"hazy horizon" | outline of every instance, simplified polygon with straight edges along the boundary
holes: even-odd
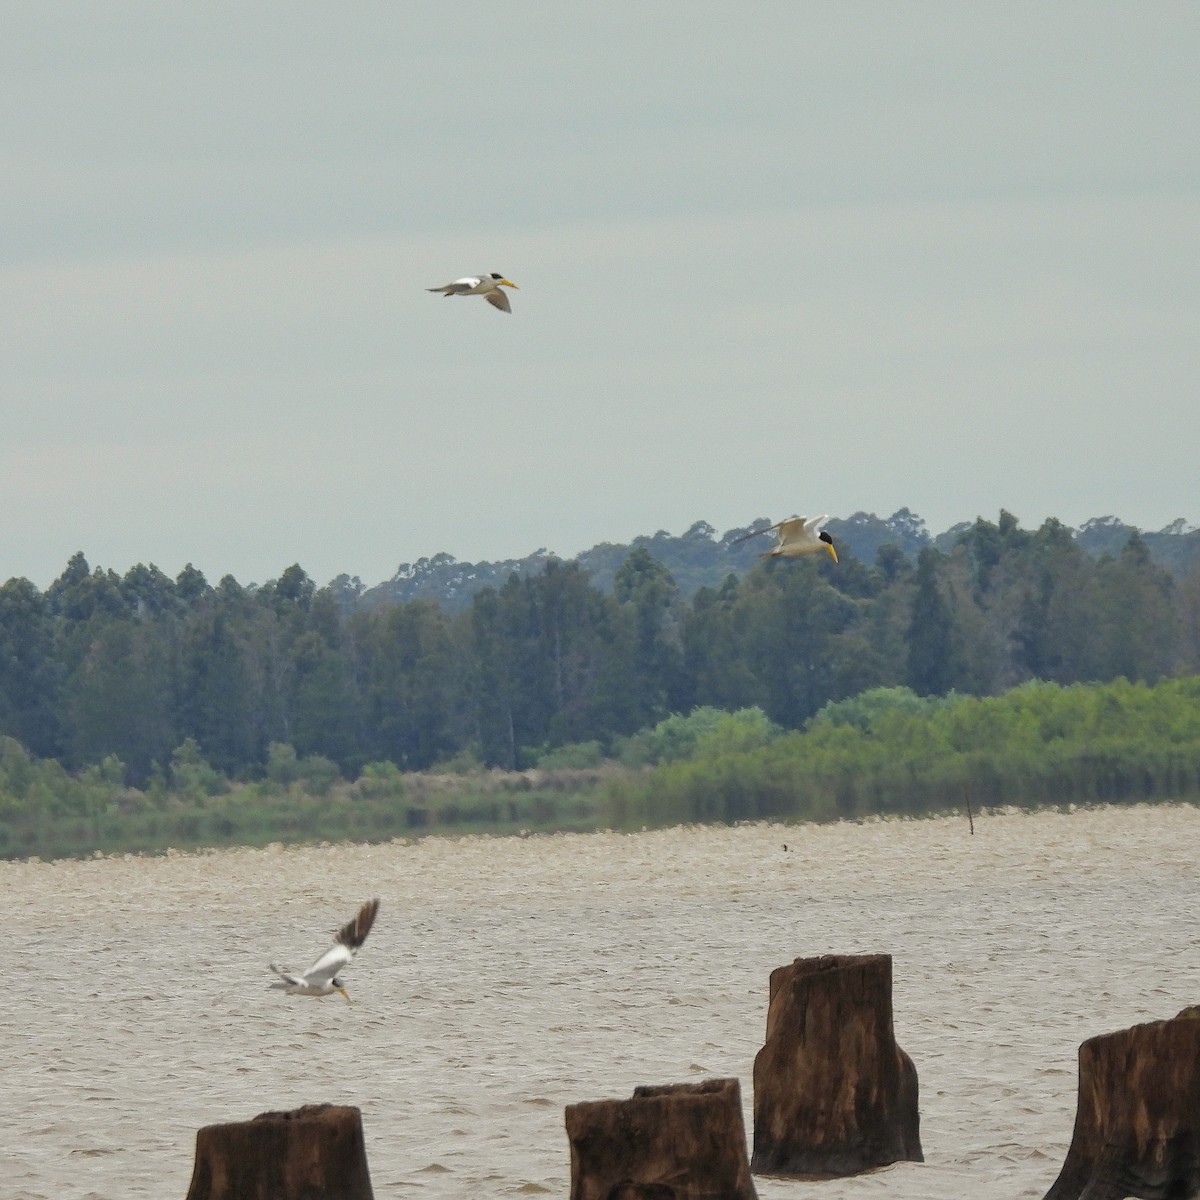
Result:
[[[368,579],[351,570],[339,570],[326,577],[317,576],[300,560],[281,562],[277,568],[260,577],[239,577],[234,571],[219,569],[207,570],[203,564],[186,560],[175,566],[147,558],[139,558],[123,564],[99,561],[80,546],[47,579],[35,579],[28,576],[11,576],[7,578],[27,578],[42,591],[60,576],[74,553],[83,553],[91,570],[113,570],[120,576],[136,565],[155,566],[173,579],[188,565],[200,570],[212,584],[229,574],[245,586],[258,586],[278,577],[291,566],[299,565],[318,586],[324,586],[343,576],[357,577],[367,589],[393,580],[401,568],[445,554],[465,565],[481,565],[523,560],[539,553],[570,561],[604,545],[630,545],[639,538],[653,538],[662,532],[673,538],[680,538],[697,523],[707,523],[704,518],[698,518],[675,531],[660,527],[643,530],[626,538],[605,538],[569,552],[546,546],[532,547],[516,554],[466,558],[447,548],[435,549],[410,559],[399,559],[389,573],[376,579]],[[1157,530],[1134,526],[1113,513],[1088,518],[1077,526],[1067,525],[1077,531],[1093,522],[1115,522],[1135,528],[1141,533],[1193,533],[1198,527],[1185,518],[1178,518]],[[1000,512],[961,518],[943,527],[937,527],[925,522],[921,514],[908,509],[913,518],[921,521],[932,540],[979,518],[996,521]],[[717,541],[729,533],[749,528],[761,515],[724,528],[715,527]],[[1046,519],[1056,519],[1053,513],[1035,523],[1018,520],[1021,529],[1036,530]],[[831,514],[831,522],[849,520],[863,513]],[[886,521],[908,507],[903,506],[889,514],[864,514]],[[1181,522],[1183,529],[1172,529]]]
[[[770,2],[742,10],[702,0],[680,13],[619,0],[594,12],[538,1],[397,10],[361,0],[335,17],[322,5],[215,4],[186,10],[119,1],[15,10],[6,23],[0,310],[6,335],[0,361],[0,577],[50,581],[76,551],[119,572],[138,561],[261,582],[297,561],[315,578],[389,579],[398,565],[445,551],[467,562],[521,557],[542,546],[563,555],[704,519],[723,529],[760,515],[915,511],[935,530],[1008,508],[1030,529],[1052,515],[1073,526],[1107,512],[1148,531],[1200,515],[1194,503],[1200,367],[1200,80],[1194,64],[1200,8],[1183,3],[968,6],[919,0],[903,7]],[[423,290],[483,269],[515,280],[511,314]]]

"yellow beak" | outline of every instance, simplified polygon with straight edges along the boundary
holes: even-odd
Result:
[[[344,987],[342,987],[335,989],[341,994],[342,994],[347,1003],[351,1003],[351,1001],[347,991]]]
[[[520,290],[518,286],[514,283],[506,279],[499,280],[499,285],[507,286],[516,290]]]
[[[826,547],[830,555],[836,564],[838,561],[838,557],[835,549],[832,543],[823,543]]]

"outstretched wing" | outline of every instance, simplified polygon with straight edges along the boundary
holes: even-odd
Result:
[[[775,524],[751,531],[732,540],[729,544],[734,545],[753,537],[766,533],[774,532],[780,528],[780,524]]]
[[[506,294],[498,289],[484,293],[486,300],[493,306],[506,313],[511,313],[511,307],[509,299]]]
[[[780,544],[786,544],[794,540],[805,540],[812,535],[809,527],[811,523],[802,517],[794,517],[779,523],[777,527]],[[817,522],[823,518],[815,518]]]
[[[354,954],[346,947],[336,943],[312,965],[304,974],[303,982],[308,985],[317,986],[326,984],[336,976],[338,972],[352,961]]]
[[[351,962],[371,930],[379,908],[379,899],[375,898],[365,903],[354,918],[337,931],[334,944],[304,973],[304,981],[311,985],[326,984]]]

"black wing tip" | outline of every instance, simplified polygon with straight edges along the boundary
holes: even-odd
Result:
[[[355,950],[361,946],[370,932],[379,909],[380,901],[377,897],[364,903],[354,918],[338,931],[336,940],[342,944]]]
[[[730,546],[738,544],[751,538],[771,531],[775,527],[770,526],[750,531],[732,539],[728,544]]]

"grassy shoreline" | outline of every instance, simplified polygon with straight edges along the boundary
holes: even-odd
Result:
[[[627,741],[625,759],[565,765],[599,753],[595,743],[555,751],[542,769],[404,773],[390,763],[369,763],[354,781],[345,781],[325,758],[298,759],[290,746],[272,745],[265,779],[233,783],[208,766],[193,742],[177,749],[169,769],[141,789],[125,786],[123,765],[111,759],[73,774],[55,760],[34,760],[12,739],[0,737],[0,859],[84,857],[88,855],[335,841],[380,842],[402,837],[639,830],[666,826],[771,821],[799,823],[1002,808],[1059,808],[1109,803],[1200,802],[1200,677],[1147,685],[1119,681],[1101,685],[1026,685],[997,697],[919,697],[905,689],[877,689],[828,706],[801,731],[784,733],[753,709],[731,714],[702,709],[669,719]]]
[[[125,853],[160,854],[167,851],[346,841],[383,843],[398,837],[453,836],[476,833],[505,834],[596,830],[605,824],[597,798],[602,778],[613,772],[589,770],[549,772],[485,772],[469,775],[402,775],[386,790],[360,780],[310,792],[299,781],[284,787],[260,783],[236,784],[220,794],[198,796],[171,792],[157,798],[130,788],[98,801],[91,811],[49,815],[45,810],[0,818],[0,859],[73,858]]]

